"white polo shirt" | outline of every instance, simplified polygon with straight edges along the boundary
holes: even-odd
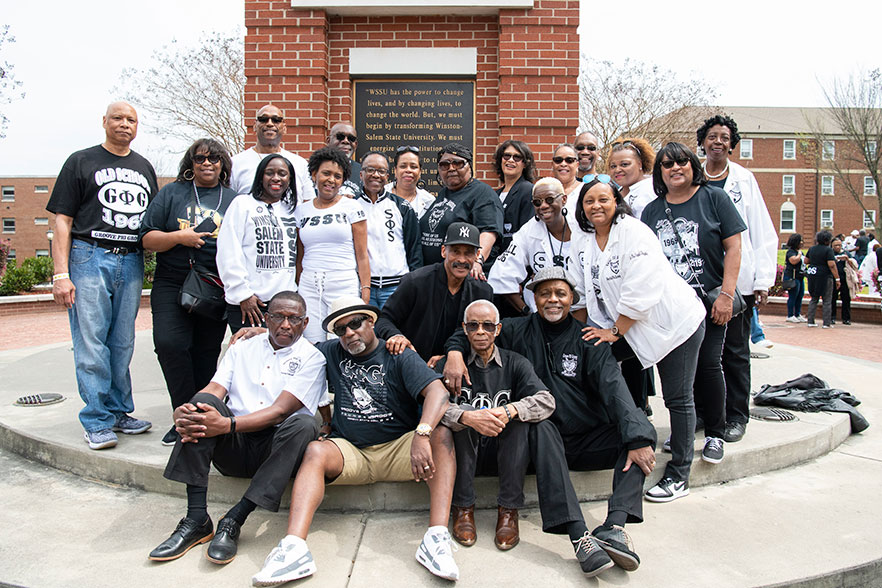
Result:
[[[318,406],[328,404],[322,401],[327,394],[325,358],[317,349],[302,336],[290,346],[275,351],[269,341],[269,334],[265,333],[246,340],[242,340],[229,347],[211,381],[223,386],[227,392],[227,405],[235,416],[246,415],[271,406],[283,391],[299,399],[304,406],[294,414],[314,415]]]

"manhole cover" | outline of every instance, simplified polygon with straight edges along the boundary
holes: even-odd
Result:
[[[750,358],[753,359],[766,359],[770,358],[770,355],[766,353],[758,352],[751,352],[750,354]]]
[[[789,411],[784,409],[771,407],[755,407],[750,410],[749,417],[756,420],[782,422],[793,421],[799,420],[798,417]]]
[[[43,406],[57,403],[63,401],[64,397],[60,394],[56,393],[40,393],[42,394],[29,395],[18,398],[14,404],[18,406]]]

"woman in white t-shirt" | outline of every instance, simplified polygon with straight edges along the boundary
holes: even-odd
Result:
[[[317,198],[299,205],[295,212],[298,228],[297,251],[297,270],[299,293],[305,298],[309,320],[303,335],[312,343],[325,340],[327,335],[321,328],[321,322],[327,316],[332,302],[343,296],[359,296],[367,305],[370,295],[370,271],[367,244],[367,229],[366,216],[360,204],[349,198],[345,198],[338,192],[351,171],[350,159],[336,147],[323,147],[309,157],[308,168],[316,188]]]
[[[655,152],[651,145],[643,139],[637,138],[624,138],[613,143],[608,151],[606,160],[609,174],[619,187],[620,192],[631,209],[634,217],[640,219],[644,206],[657,197],[653,190],[652,177],[652,169],[655,159]]]

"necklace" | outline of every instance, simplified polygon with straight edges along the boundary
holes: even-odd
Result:
[[[559,250],[555,255],[551,232],[546,225],[546,230],[548,234],[549,243],[552,256],[552,262],[553,266],[564,267],[564,258],[562,254],[568,229],[568,225],[565,223]]]
[[[199,221],[204,220],[204,211],[198,194],[198,190],[196,186],[195,181],[193,181],[192,184],[194,191],[196,205],[199,210]],[[216,210],[219,212],[222,206],[223,192],[222,186],[219,182],[217,187],[219,195]],[[194,221],[196,218],[196,211],[194,211]],[[199,223],[195,223],[194,226],[198,224]]]
[[[708,179],[713,180],[720,178],[728,172],[729,168],[729,163],[728,158],[724,169],[719,173],[715,175],[711,175],[706,168],[706,161],[702,163],[702,168],[705,175]]]

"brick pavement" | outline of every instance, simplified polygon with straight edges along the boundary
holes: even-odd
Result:
[[[67,312],[60,308],[57,312],[28,313],[9,316],[0,316],[0,351],[71,341]],[[152,329],[152,319],[150,309],[141,307],[136,320],[136,330]]]

